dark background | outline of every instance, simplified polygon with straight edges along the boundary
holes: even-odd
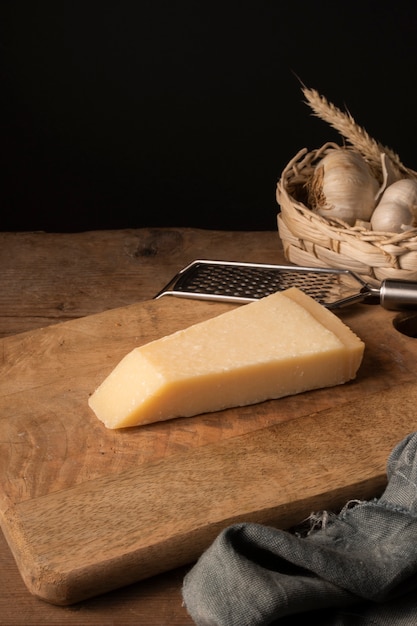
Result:
[[[314,148],[341,137],[314,116],[303,102],[298,76],[341,108],[346,106],[357,121],[375,138],[397,151],[406,165],[417,170],[417,3],[413,1],[271,1],[233,2],[133,0],[106,1],[1,1],[0,6],[1,43],[0,230],[76,231],[93,229],[156,226],[184,226],[221,229],[276,229],[275,185],[284,166],[301,147]]]

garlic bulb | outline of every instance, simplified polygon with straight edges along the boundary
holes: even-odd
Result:
[[[309,186],[309,202],[312,209],[322,216],[329,218],[339,218],[351,226],[358,220],[369,221],[375,207],[375,200],[379,187],[378,183],[365,159],[358,153],[349,149],[332,149],[323,157],[316,167]]]
[[[417,225],[417,180],[411,178],[398,180],[387,187],[372,215],[371,220],[371,224],[372,230],[393,233],[399,233],[403,231],[408,227]]]

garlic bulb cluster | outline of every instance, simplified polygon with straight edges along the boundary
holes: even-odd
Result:
[[[381,154],[382,183],[378,181],[367,162],[360,153],[350,149],[339,149],[335,148],[328,151],[316,166],[307,187],[309,205],[313,211],[324,217],[335,220],[340,220],[350,226],[361,225],[378,232],[400,233],[407,229],[417,227],[417,178],[398,178],[393,176],[389,161],[385,154]]]
[[[387,232],[399,233],[410,227],[415,227],[417,224],[417,180],[411,178],[407,179],[400,179],[388,186],[383,193],[380,200],[372,214],[370,222],[372,230]]]

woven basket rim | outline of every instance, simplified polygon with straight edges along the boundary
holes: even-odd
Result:
[[[358,272],[374,277],[378,272],[378,278],[385,272],[390,275],[397,272],[402,276],[409,271],[414,276],[417,271],[417,227],[398,233],[374,231],[361,224],[351,226],[342,220],[321,216],[306,205],[305,188],[307,179],[320,159],[331,149],[356,150],[351,147],[341,146],[333,142],[328,142],[313,150],[303,148],[287,163],[277,183],[276,198],[280,208],[278,224],[279,231],[287,258],[298,257],[294,250],[299,249],[300,256],[310,258],[317,266],[317,261],[323,261],[321,265],[344,266],[349,264],[363,266],[363,272]],[[411,267],[404,270],[404,264]],[[374,268],[380,268],[376,273]]]
[[[293,203],[295,209],[316,223],[318,227],[328,228],[333,232],[343,237],[346,236],[362,237],[368,241],[382,241],[385,243],[398,243],[417,236],[417,227],[399,233],[395,233],[384,231],[374,231],[361,225],[351,226],[343,220],[335,218],[328,218],[316,213],[302,202],[293,197],[291,193],[287,189],[289,177],[297,174],[301,177],[300,171],[308,164],[311,164],[321,159],[328,151],[333,149],[348,150],[354,150],[354,148],[342,146],[333,142],[328,142],[319,148],[311,150],[304,148],[299,151],[288,163],[285,167],[277,184],[277,201],[282,211],[281,198],[286,196],[289,201]]]

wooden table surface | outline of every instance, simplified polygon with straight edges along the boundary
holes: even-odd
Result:
[[[40,232],[0,233],[0,338],[150,299],[185,265],[197,258],[274,263],[284,262],[277,232],[229,232],[171,228],[88,232],[72,234],[53,234]],[[19,626],[23,624],[60,626],[69,624],[106,626],[112,624],[155,626],[186,626],[193,623],[182,606],[181,587],[186,568],[179,569],[84,602],[68,607],[53,606],[32,596],[24,585],[5,539],[0,533],[0,625]]]

